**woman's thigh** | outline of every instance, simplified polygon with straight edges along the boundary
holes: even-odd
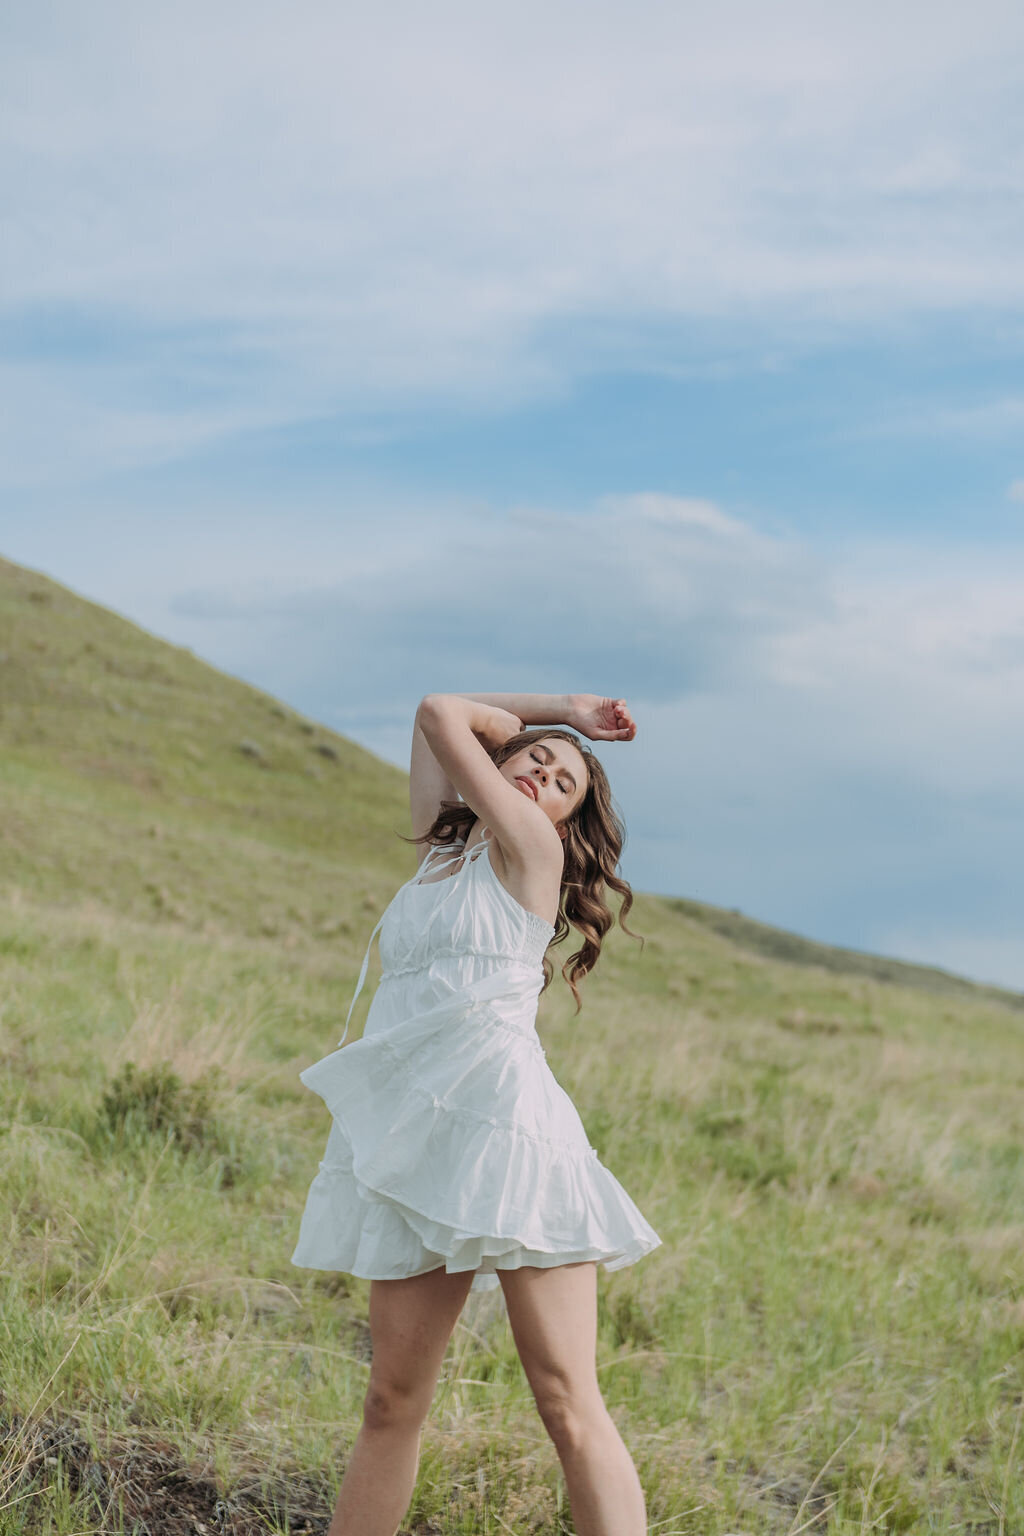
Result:
[[[540,1405],[552,1397],[582,1400],[599,1398],[595,1363],[597,1318],[596,1263],[582,1263],[543,1268],[527,1267],[499,1272],[516,1346],[529,1382]]]
[[[429,1405],[449,1340],[472,1283],[473,1272],[449,1274],[442,1268],[407,1279],[371,1282],[369,1312],[372,1347],[371,1383],[407,1394],[424,1394]]]

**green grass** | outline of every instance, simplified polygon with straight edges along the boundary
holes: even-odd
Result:
[[[289,1265],[303,1199],[326,1136],[326,1113],[296,1073],[336,1043],[367,931],[412,857],[393,833],[404,828],[404,776],[254,691],[19,568],[0,565],[2,868],[0,903],[0,1272],[0,1532],[131,1531],[142,1489],[160,1484],[165,1529],[194,1529],[174,1508],[217,1509],[224,1529],[322,1529],[358,1419],[367,1370],[366,1284]],[[1019,1536],[1024,1529],[1024,1035],[1019,998],[893,962],[823,948],[698,904],[639,898],[644,950],[616,936],[575,1019],[560,982],[543,999],[541,1028],[552,1069],[577,1102],[596,1147],[665,1239],[639,1266],[600,1279],[600,1379],[647,1488],[651,1530],[659,1533],[966,1532]],[[499,1298],[473,1297],[456,1332],[427,1432],[410,1533],[570,1531],[556,1462],[522,1379]]]

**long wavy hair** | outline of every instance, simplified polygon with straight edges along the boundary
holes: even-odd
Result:
[[[581,800],[565,821],[564,860],[557,917],[551,947],[563,942],[574,927],[583,939],[579,948],[562,964],[561,971],[575,998],[577,1013],[581,1005],[579,984],[597,963],[604,938],[616,918],[605,897],[609,888],[619,896],[618,921],[625,932],[639,938],[624,922],[634,901],[630,885],[616,872],[625,837],[625,827],[613,803],[610,786],[602,763],[574,732],[561,728],[536,728],[513,735],[490,754],[498,768],[518,752],[542,740],[556,738],[568,742],[582,754],[587,768],[587,788]],[[447,845],[467,836],[478,818],[472,809],[461,802],[443,802],[433,824],[416,842]],[[543,961],[546,989],[553,976],[553,966],[546,954]]]

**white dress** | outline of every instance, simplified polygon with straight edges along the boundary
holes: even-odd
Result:
[[[382,972],[362,1037],[302,1071],[301,1080],[325,1100],[333,1119],[323,1160],[309,1190],[292,1263],[302,1267],[343,1271],[368,1279],[405,1278],[442,1267],[449,1272],[475,1271],[474,1290],[494,1287],[498,1270],[600,1260],[611,1270],[633,1263],[661,1241],[589,1143],[578,1113],[548,1066],[535,1028],[543,956],[554,932],[550,924],[518,903],[495,876],[486,837],[467,853],[431,848],[415,876],[400,888],[378,924]],[[453,874],[435,880],[436,871],[462,860]],[[355,995],[365,980],[369,947]]]

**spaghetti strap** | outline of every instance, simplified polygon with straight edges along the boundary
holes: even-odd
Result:
[[[461,861],[467,865],[473,862],[480,852],[490,841],[490,828],[483,826],[480,840],[467,849],[464,837],[457,839],[451,844],[432,845],[409,883],[421,883],[421,877],[428,872],[432,875]],[[431,863],[435,854],[447,852],[447,856],[438,862]]]
[[[452,864],[456,863],[464,857],[464,845],[461,839],[454,847],[452,852],[449,845],[432,845],[416,873],[410,883],[420,883],[422,875],[426,873],[434,874]],[[439,862],[431,862],[436,854],[444,851],[449,847],[448,856]]]
[[[384,917],[378,920],[370,936],[361,966],[356,987],[351,1000],[346,1017],[343,1035],[338,1043],[338,1048],[344,1045],[347,1038],[351,1017],[357,1000],[365,983],[372,946],[383,925]]]

